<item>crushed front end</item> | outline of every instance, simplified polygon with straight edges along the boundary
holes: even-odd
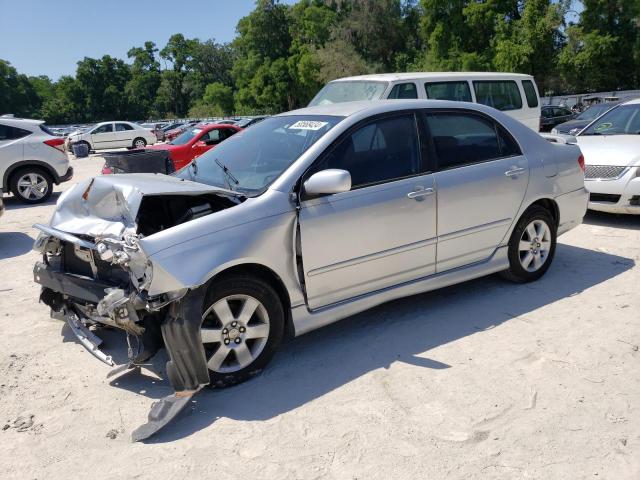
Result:
[[[147,423],[132,433],[132,440],[141,440],[150,436],[169,422],[188,402],[190,397],[210,381],[200,334],[202,301],[204,287],[200,285],[181,285],[159,267],[154,274],[154,264],[139,243],[142,238],[236,204],[237,200],[216,193],[202,192],[200,187],[191,187],[194,191],[185,191],[184,183],[176,184],[179,191],[164,195],[158,190],[174,182],[161,179],[162,185],[149,181],[133,188],[100,176],[90,182],[78,185],[61,197],[50,225],[34,225],[41,232],[33,248],[42,254],[42,259],[34,265],[34,281],[42,286],[40,300],[51,308],[52,316],[65,320],[78,340],[90,353],[113,368],[108,376],[141,366],[164,346],[170,359],[166,367],[167,375],[176,393],[153,405]],[[100,327],[118,328],[125,332],[128,349],[128,363],[116,367],[111,356],[101,348]]]

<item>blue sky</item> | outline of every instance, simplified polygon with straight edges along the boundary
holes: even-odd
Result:
[[[237,22],[254,8],[254,0],[201,0],[197,1],[161,0],[0,0],[0,58],[9,61],[19,72],[29,75],[47,75],[53,79],[66,74],[75,74],[76,62],[86,56],[96,58],[105,54],[124,59],[129,48],[142,45],[147,40],[153,41],[162,48],[172,33],[181,33],[190,38],[198,37],[202,40],[213,38],[220,43],[234,39]],[[287,0],[286,3],[296,3],[292,0]]]

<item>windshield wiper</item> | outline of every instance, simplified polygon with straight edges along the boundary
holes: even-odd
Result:
[[[231,172],[226,165],[225,165],[216,158],[215,162],[223,171],[227,177],[227,181],[229,186],[229,189],[232,189],[229,180],[233,181],[238,186],[240,182],[238,180]]]

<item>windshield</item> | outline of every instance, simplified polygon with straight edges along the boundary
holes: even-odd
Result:
[[[182,145],[186,144],[203,130],[199,128],[192,128],[187,130],[174,139],[170,144],[173,145]]]
[[[326,84],[312,100],[309,104],[309,106],[325,105],[329,104],[365,100],[379,100],[388,86],[388,82],[372,81],[337,81]]]
[[[250,196],[260,194],[296,160],[335,125],[341,121],[343,117],[311,115],[294,115],[269,118],[233,135],[177,173],[178,177],[238,191]]]
[[[607,104],[600,104],[598,105],[593,105],[576,117],[576,119],[583,120],[587,120],[591,121],[596,119],[596,118],[610,109],[615,105]]]
[[[633,104],[629,105],[622,105],[611,110],[599,118],[580,134],[581,136],[590,135],[633,135],[640,134],[640,104]]]

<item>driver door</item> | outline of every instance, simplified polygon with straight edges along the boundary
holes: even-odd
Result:
[[[108,123],[98,127],[91,132],[91,142],[94,149],[114,148],[117,142],[115,136],[113,123]]]
[[[194,158],[196,158],[212,148],[216,145],[221,141],[221,129],[212,129],[202,135],[194,144],[192,148],[192,151],[194,155]]]
[[[321,158],[303,180],[318,171],[333,168],[350,171],[353,186],[350,191],[308,199],[301,193],[299,217],[302,258],[308,305],[314,309],[435,273],[436,243],[436,201],[433,175],[425,169],[418,138],[416,118],[413,113],[381,117],[358,127],[344,137]]]

